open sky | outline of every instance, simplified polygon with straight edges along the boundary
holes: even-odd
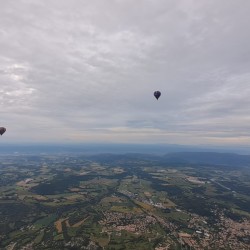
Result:
[[[0,126],[6,127],[7,131],[0,139],[0,143],[41,142],[72,143],[76,142],[159,143],[227,145],[249,145],[250,141],[250,5],[250,0],[90,0],[51,0],[47,1],[35,0],[1,0],[0,17]],[[153,96],[154,90],[160,90],[163,96],[157,101]]]

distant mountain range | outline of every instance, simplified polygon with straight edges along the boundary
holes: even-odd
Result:
[[[136,159],[157,161],[163,163],[180,163],[203,164],[235,166],[250,166],[250,155],[232,153],[233,148],[218,148],[212,149],[199,147],[163,144],[161,145],[140,145],[118,144],[89,144],[67,145],[27,145],[29,144],[21,145],[0,145],[0,155],[8,154],[9,155],[15,155],[26,154],[30,155],[49,154],[68,154],[99,155],[100,159],[108,162],[115,161],[119,159]],[[226,153],[228,149],[228,153]]]
[[[218,165],[239,166],[250,166],[250,155],[242,155],[231,153],[227,153],[205,152],[178,152],[176,153],[171,153],[167,154],[163,157],[166,161],[167,162],[178,162],[198,164],[204,164]]]
[[[11,154],[15,153],[26,154],[58,153],[77,153],[90,154],[107,153],[118,154],[133,153],[150,154],[154,154],[163,155],[167,153],[188,152],[206,152],[229,153],[236,153],[241,154],[250,155],[250,147],[244,146],[239,147],[229,146],[217,146],[195,145],[197,146],[189,145],[163,144],[120,144],[116,143],[112,144],[102,143],[93,143],[71,144],[37,144],[25,143],[13,144],[1,143],[0,139],[0,154]]]

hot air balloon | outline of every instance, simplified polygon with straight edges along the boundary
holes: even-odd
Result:
[[[161,92],[159,91],[155,91],[154,94],[155,98],[158,100],[161,95]]]
[[[5,133],[6,129],[7,128],[1,127],[0,128],[0,134],[3,135]]]

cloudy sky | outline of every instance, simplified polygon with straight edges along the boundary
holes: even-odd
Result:
[[[101,0],[7,0],[1,0],[0,15],[0,126],[6,127],[7,131],[1,138],[1,143],[44,142],[101,142],[146,143],[206,144],[215,145],[249,145],[250,141],[250,5],[250,0]],[[163,96],[157,101],[153,96],[154,90],[160,90]]]

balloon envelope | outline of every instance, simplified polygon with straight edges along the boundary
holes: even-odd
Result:
[[[7,128],[1,127],[0,128],[0,134],[3,135],[5,133],[6,129]]]
[[[158,99],[161,95],[161,92],[159,91],[155,91],[154,94],[155,97],[158,101]]]

